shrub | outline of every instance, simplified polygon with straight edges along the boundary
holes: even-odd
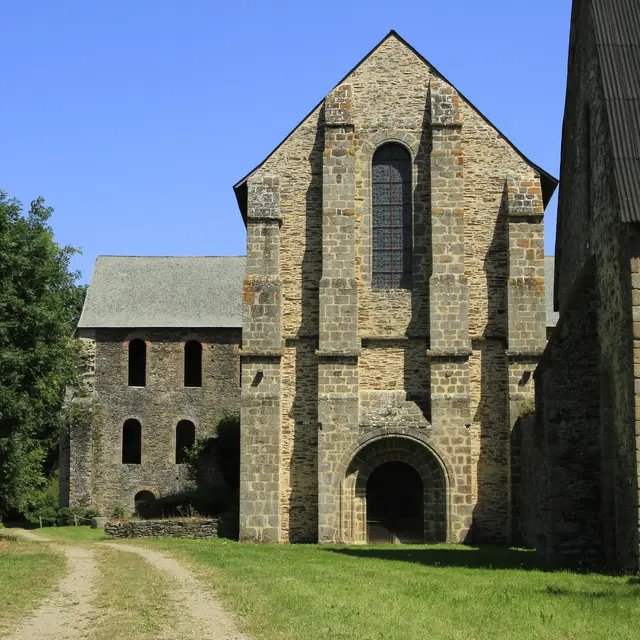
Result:
[[[126,512],[123,506],[118,504],[114,508],[112,513],[112,517],[117,518],[123,518],[126,514]]]
[[[185,461],[188,466],[190,479],[200,486],[207,486],[206,469],[212,465],[217,465],[221,471],[225,482],[232,490],[238,489],[240,482],[240,418],[237,413],[225,412],[215,426],[214,435],[199,439],[195,442],[192,448],[185,451]]]
[[[46,484],[40,493],[36,502],[25,510],[25,516],[29,522],[38,522],[42,521],[43,524],[54,524],[58,518],[59,502],[59,495],[58,474],[56,473],[48,478]]]

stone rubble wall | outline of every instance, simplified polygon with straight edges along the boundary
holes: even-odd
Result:
[[[106,538],[111,539],[142,538],[184,538],[213,539],[218,537],[218,529],[219,521],[216,517],[209,519],[193,519],[175,520],[171,519],[161,520],[142,520],[108,521],[104,528]]]
[[[157,498],[182,492],[193,487],[186,464],[176,462],[176,427],[179,421],[188,420],[194,423],[196,439],[212,438],[217,421],[228,413],[238,413],[240,408],[240,360],[237,352],[241,337],[240,329],[201,329],[104,329],[95,331],[95,340],[77,340],[82,356],[83,379],[71,402],[71,415],[68,434],[63,434],[61,445],[61,504],[73,507],[95,508],[103,515],[110,516],[118,504],[131,513],[134,509],[136,493],[149,490]],[[146,341],[147,347],[146,387],[128,386],[128,344],[137,337]],[[140,420],[142,453],[140,464],[122,464],[122,426],[130,418]],[[202,387],[184,387],[184,346],[189,339],[202,343]],[[212,467],[208,480],[214,484],[224,484],[220,470]]]

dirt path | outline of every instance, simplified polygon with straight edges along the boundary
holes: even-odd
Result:
[[[53,594],[14,632],[9,636],[9,640],[69,640],[92,637],[91,627],[95,628],[107,615],[118,615],[118,611],[100,612],[93,602],[97,592],[98,564],[96,560],[101,548],[107,547],[121,553],[134,553],[141,557],[172,583],[169,592],[171,600],[160,604],[171,611],[172,626],[164,631],[162,638],[188,638],[192,640],[251,640],[239,633],[232,618],[202,586],[191,571],[183,566],[175,559],[165,554],[142,547],[111,543],[87,543],[61,542],[24,530],[12,529],[11,533],[27,540],[47,543],[67,557],[68,569],[67,574],[60,583],[57,592]]]
[[[177,588],[170,591],[177,612],[189,613],[185,617],[179,614],[176,623],[192,640],[249,640],[248,637],[239,633],[230,615],[222,609],[217,600],[206,592],[193,574],[176,560],[165,554],[141,547],[120,544],[98,543],[102,546],[107,546],[124,552],[135,553],[141,556],[156,569],[162,572],[177,584]]]
[[[66,555],[68,566],[67,574],[60,583],[57,591],[42,604],[22,626],[9,636],[9,640],[62,640],[85,637],[89,627],[95,623],[98,616],[93,604],[93,585],[96,569],[94,552],[85,546],[80,546],[61,544],[51,544],[55,549]],[[47,542],[50,540],[27,531],[12,530],[18,537],[39,542]]]

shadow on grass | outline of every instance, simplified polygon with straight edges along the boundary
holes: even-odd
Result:
[[[625,583],[633,588],[626,590],[612,590],[612,589],[596,591],[597,590],[575,590],[549,585],[544,592],[545,594],[572,598],[578,598],[592,600],[598,600],[610,598],[629,598],[640,599],[640,589],[636,579],[631,578]]]
[[[444,545],[424,548],[417,547],[395,548],[382,547],[378,548],[367,547],[361,548],[352,547],[336,548],[324,548],[325,551],[361,558],[367,558],[415,563],[427,566],[446,568],[452,567],[503,570],[546,570],[539,562],[535,552],[526,550],[500,547],[471,547],[464,549],[457,547],[448,547]]]
[[[465,547],[442,545],[426,547],[409,546],[405,547],[320,547],[325,551],[355,557],[414,563],[426,566],[441,568],[461,568],[503,570],[538,571],[547,573],[568,572],[576,574],[590,573],[615,577],[628,577],[627,585],[634,587],[628,594],[640,596],[640,577],[629,577],[627,573],[613,572],[587,566],[583,569],[554,568],[543,566],[535,551],[497,546]],[[571,592],[549,587],[547,592],[556,595],[582,595],[594,598],[601,598],[616,594],[612,592]]]
[[[8,529],[13,528],[18,528],[28,530],[35,530],[40,529],[39,524],[28,521],[15,521],[3,522],[4,527]],[[43,530],[47,528],[46,525]]]

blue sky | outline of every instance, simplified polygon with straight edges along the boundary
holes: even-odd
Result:
[[[40,194],[56,209],[52,222],[58,242],[81,247],[84,253],[73,261],[87,282],[96,255],[235,255],[244,253],[244,231],[231,186],[260,162],[341,77],[392,29],[398,31],[483,112],[528,158],[558,176],[571,0],[459,0],[455,3],[428,0],[254,1],[220,3],[213,0],[110,0],[106,2],[30,0],[0,0],[2,83],[0,107],[0,187],[26,204]],[[546,221],[546,251],[551,255],[554,247],[556,196],[550,205]]]

